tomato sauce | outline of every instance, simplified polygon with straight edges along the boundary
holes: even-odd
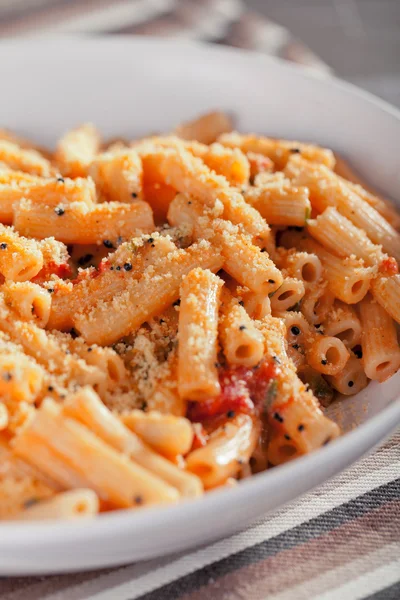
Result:
[[[395,258],[393,257],[387,257],[389,258],[383,260],[380,265],[379,268],[379,273],[389,275],[393,275],[398,274],[399,271],[397,262]]]
[[[206,427],[212,422],[214,427],[216,420],[239,413],[251,414],[265,412],[269,394],[274,388],[279,371],[279,365],[273,361],[264,361],[254,368],[236,367],[220,369],[219,377],[221,392],[219,396],[199,402],[189,402],[187,416],[191,421],[204,423]]]

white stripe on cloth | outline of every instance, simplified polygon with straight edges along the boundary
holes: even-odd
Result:
[[[400,559],[398,559],[355,578],[334,590],[330,590],[322,595],[318,596],[318,600],[336,600],[340,598],[344,600],[361,600],[365,597],[384,589],[399,581],[400,573]],[[400,548],[400,544],[393,544],[393,552],[392,556],[399,554]]]
[[[118,569],[81,584],[45,594],[50,587],[46,581],[35,584],[29,588],[29,597],[44,600],[118,600],[133,600],[144,594],[166,585],[217,561],[276,536],[285,531],[301,524],[397,478],[399,474],[400,464],[398,446],[390,444],[389,449],[383,448],[354,467],[346,471],[314,491],[263,520],[262,522],[236,535],[190,553],[183,553],[174,558],[165,558],[132,565]],[[2,600],[21,600],[27,596],[19,596],[18,593],[5,596]]]
[[[47,34],[66,33],[94,33],[107,32],[124,26],[140,24],[156,17],[175,8],[176,4],[176,0],[133,0],[123,0],[125,1],[113,2],[104,7],[94,7],[85,14],[67,17],[58,21],[51,20],[47,23],[43,23],[38,27],[33,24],[29,33],[30,37],[35,37]],[[27,28],[21,30],[21,34],[27,34]]]
[[[397,567],[397,576],[400,572],[398,558],[400,544],[392,543],[385,546],[331,570],[326,571],[315,577],[290,588],[286,589],[279,593],[269,596],[267,600],[336,600],[340,598],[347,600],[358,600],[369,594],[380,590],[397,581],[396,578],[387,582],[385,577],[377,581],[374,589],[367,588],[362,584],[367,582],[370,576],[373,578],[375,573],[386,567],[390,567],[389,572],[393,573],[393,567]]]

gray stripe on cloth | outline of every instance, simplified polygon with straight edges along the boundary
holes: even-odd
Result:
[[[366,596],[363,600],[400,600],[400,581],[394,584],[379,591],[371,595]],[[400,579],[400,573],[399,576]]]
[[[324,534],[341,525],[373,510],[384,504],[400,498],[400,478],[385,485],[379,487],[340,506],[283,533],[209,565],[200,570],[187,575],[173,582],[137,598],[137,600],[160,600],[160,598],[177,598],[182,595],[189,593],[207,584],[210,579],[215,579],[260,560],[298,545]]]

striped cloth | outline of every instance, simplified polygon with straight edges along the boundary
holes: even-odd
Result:
[[[338,600],[400,600],[400,432],[375,453],[311,493],[260,521],[246,531],[197,550],[119,568],[78,574],[46,577],[4,578],[0,580],[0,599],[5,600],[212,600]],[[329,68],[305,46],[293,38],[286,29],[258,15],[247,11],[243,2],[235,0],[0,0],[0,36],[36,36],[48,33],[104,33],[161,35],[223,43],[264,52],[294,61],[323,75],[329,74]]]

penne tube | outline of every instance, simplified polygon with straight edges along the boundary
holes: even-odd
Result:
[[[317,371],[322,373],[325,375],[335,375],[341,371],[345,366],[350,356],[346,347],[342,341],[335,337],[322,335],[324,336],[316,336],[313,341],[306,347],[306,354],[309,365]]]
[[[59,519],[70,519],[86,517],[93,517],[99,513],[99,500],[97,494],[90,489],[77,489],[59,493],[52,497],[41,501],[36,501],[13,517],[14,520],[36,520]]]
[[[326,376],[327,380],[333,388],[343,395],[353,395],[358,393],[364,389],[368,384],[368,380],[363,368],[360,360],[356,356],[352,354],[346,364],[343,370],[334,376]]]
[[[67,244],[93,244],[100,243],[105,239],[116,242],[118,238],[126,240],[141,234],[150,232],[154,229],[154,225],[151,208],[148,204],[140,201],[130,204],[125,204],[117,202],[109,202],[101,204],[94,204],[91,208],[80,201],[69,205],[61,204],[55,207],[37,205],[27,199],[23,199],[15,206],[14,215],[14,225],[16,230],[22,234],[42,239],[53,235],[57,239]]]
[[[321,323],[328,315],[333,307],[334,299],[334,295],[329,290],[324,282],[317,287],[307,289],[301,303],[301,311],[309,322],[314,325]]]
[[[141,159],[134,149],[123,149],[118,151],[104,153],[97,156],[90,165],[88,172],[95,182],[97,190],[104,199],[112,201],[117,201],[125,203],[130,203],[142,197],[143,179],[143,171]]]
[[[362,363],[366,374],[368,378],[382,382],[386,380],[394,374],[400,368],[400,351],[397,339],[397,333],[394,321],[379,303],[368,295],[367,295],[359,305],[359,311],[362,329],[361,343],[362,349]]]
[[[206,490],[222,484],[230,477],[237,475],[244,464],[248,462],[256,446],[258,435],[258,428],[249,415],[239,414],[226,422],[223,426],[214,431],[206,445],[189,453],[186,462],[188,470],[198,476],[203,483]]]
[[[340,258],[327,250],[323,246],[312,239],[306,239],[299,242],[299,247],[309,252],[315,253],[321,261],[324,270],[323,277],[328,281],[328,288],[335,297],[347,304],[355,304],[361,301],[368,292],[374,271],[369,267],[365,267],[363,261],[352,256],[344,258]]]
[[[344,258],[354,256],[364,260],[366,266],[372,266],[378,264],[384,260],[385,256],[380,246],[375,245],[370,241],[365,232],[359,229],[333,207],[329,207],[320,215],[314,220],[308,221],[307,229],[311,236],[321,244],[329,251],[338,256]]]
[[[141,278],[128,284],[125,291],[115,296],[112,300],[104,301],[95,306],[88,312],[84,311],[76,313],[73,317],[73,322],[75,327],[89,344],[94,343],[101,345],[113,343],[125,335],[138,329],[140,325],[152,317],[162,312],[179,297],[179,288],[183,277],[196,267],[217,271],[221,268],[223,261],[217,248],[212,248],[210,244],[204,240],[185,250],[177,250],[168,254],[163,261],[147,268]],[[149,285],[151,285],[152,293],[149,297]]]
[[[285,269],[289,276],[303,282],[305,288],[311,287],[317,285],[323,274],[323,270],[321,262],[317,255],[311,253],[295,251],[288,251],[279,262],[279,267]]]
[[[33,321],[40,327],[45,327],[50,317],[51,303],[51,296],[48,291],[37,284],[30,282],[16,282],[8,281],[3,285],[1,289],[4,295],[5,302],[10,308],[16,312],[19,318],[25,321]]]
[[[140,410],[134,410],[121,416],[123,423],[148,445],[158,452],[168,457],[173,458],[179,455],[185,455],[190,449],[192,445],[194,435],[192,425],[186,418],[169,415],[164,415],[155,411],[148,412],[146,413]]]
[[[290,309],[300,302],[304,295],[305,290],[303,281],[291,277],[287,277],[283,281],[282,285],[274,292],[271,298],[271,309],[273,313],[280,313]]]
[[[186,224],[192,226],[195,238],[209,239],[220,247],[224,260],[224,269],[241,284],[253,291],[267,294],[276,290],[282,284],[282,275],[268,255],[265,248],[261,249],[250,242],[247,236],[241,233],[236,227],[220,218],[213,218],[213,213],[203,209],[202,203],[179,193],[171,203],[168,212],[168,219],[171,225],[177,226]]]
[[[375,299],[397,323],[400,323],[400,275],[396,274],[390,277],[382,275],[379,275],[371,281],[371,293]]]
[[[223,209],[223,218],[229,220],[235,225],[239,225],[245,233],[249,234],[257,245],[264,245],[269,238],[270,232],[268,225],[258,212],[246,203],[241,194],[234,188],[229,186],[227,181],[224,177],[217,175],[206,166],[201,160],[182,148],[178,149],[161,149],[158,155],[158,171],[164,182],[182,193],[192,196],[209,208],[213,208],[217,199],[221,202]]]
[[[255,326],[245,309],[233,295],[225,287],[222,291],[219,324],[219,339],[225,356],[229,365],[242,365],[248,367],[252,367],[258,364],[263,357],[264,351],[264,342],[262,334]]]
[[[240,294],[242,301],[246,311],[251,318],[255,320],[259,320],[263,319],[266,315],[271,315],[271,304],[269,296],[267,294],[260,292],[253,292],[249,290]]]
[[[334,169],[336,174],[350,186],[352,190],[356,193],[365,201],[372,206],[394,227],[398,229],[400,225],[400,218],[395,208],[389,200],[381,198],[374,189],[365,182],[353,169],[349,163],[341,156],[335,153],[336,164]]]
[[[299,154],[303,158],[311,162],[325,165],[329,168],[333,168],[335,163],[335,158],[331,150],[314,145],[301,143],[302,142],[270,138],[259,136],[252,134],[246,135],[242,135],[236,132],[223,134],[218,138],[218,142],[229,147],[239,147],[244,153],[253,152],[264,155],[271,159],[275,164],[275,168],[279,171],[283,169],[291,156]]]
[[[21,349],[10,343],[1,340],[0,345],[0,398],[8,405],[23,402],[32,404],[40,396],[45,378],[45,371],[29,357],[22,353]]]
[[[361,338],[361,323],[354,308],[340,302],[336,301],[332,309],[329,313],[327,317],[323,322],[323,330],[325,335],[337,337],[344,343],[346,347],[350,349],[360,344]]]
[[[74,180],[61,177],[46,179],[31,176],[32,181],[22,179],[19,171],[14,176],[10,175],[7,183],[1,183],[1,176],[0,179],[0,218],[3,223],[13,223],[13,205],[24,198],[28,198],[34,204],[38,204],[55,207],[61,204],[68,204],[74,202],[82,202],[90,207],[96,200],[96,193],[93,181],[89,179],[78,178]]]
[[[225,177],[231,186],[242,187],[248,184],[250,176],[250,168],[249,161],[246,156],[237,148],[233,149],[225,147],[220,144],[215,143],[208,147],[206,151],[201,157],[203,161],[210,169],[216,173]]]
[[[146,268],[156,262],[160,261],[170,253],[176,250],[176,247],[169,237],[163,236],[156,232],[148,236],[133,239],[123,244],[107,259],[101,263],[95,277],[84,278],[69,289],[56,289],[52,298],[52,307],[48,327],[52,329],[71,329],[73,322],[73,314],[78,311],[89,312],[98,303],[104,301],[110,301],[118,294],[125,291],[130,281],[139,279],[143,274]],[[103,244],[111,245],[110,240],[104,240]]]
[[[65,133],[58,142],[54,158],[59,169],[62,174],[73,178],[78,177],[85,177],[88,173],[89,166],[99,152],[101,140],[99,133],[91,123],[87,123]]]
[[[138,464],[163,480],[168,484],[177,489],[182,497],[195,497],[202,494],[202,485],[199,479],[191,474],[184,471],[146,446],[134,432],[129,429],[105,407],[98,396],[89,388],[84,388],[67,398],[63,407],[63,413],[87,426],[93,432],[106,443],[127,456]],[[163,420],[167,422],[168,428],[168,419]],[[179,433],[176,428],[175,433]]]
[[[199,268],[194,268],[183,278],[180,293],[181,299],[179,316],[178,339],[178,389],[180,397],[193,400],[201,400],[216,396],[221,392],[216,365],[217,360],[218,314],[221,290],[223,281],[210,271]]]
[[[4,140],[0,140],[0,162],[4,163],[12,169],[44,177],[48,177],[52,175],[54,170],[50,162],[36,150],[23,148],[13,142]]]
[[[308,189],[305,187],[295,187],[287,179],[258,187],[249,188],[244,195],[246,202],[258,211],[266,220],[269,225],[298,226],[304,226],[311,215],[311,205],[309,199]]]
[[[208,144],[215,142],[218,137],[223,134],[232,130],[232,120],[226,113],[219,111],[212,111],[201,116],[193,120],[185,122],[176,127],[175,134],[180,138],[187,140],[196,140],[201,143]]]
[[[250,181],[256,186],[262,185],[270,180],[270,176],[274,169],[274,165],[273,161],[269,158],[261,154],[253,152],[247,152],[246,154],[250,167]]]
[[[26,281],[38,274],[43,265],[43,256],[37,241],[25,238],[21,236],[11,227],[7,227],[0,224],[0,274],[12,281]]]
[[[89,488],[96,492],[100,499],[108,503],[115,508],[139,507],[156,503],[168,503],[177,501],[179,497],[177,490],[115,450],[80,423],[63,415],[60,407],[52,400],[46,398],[34,418],[13,440],[13,453],[66,489],[81,488]]]

